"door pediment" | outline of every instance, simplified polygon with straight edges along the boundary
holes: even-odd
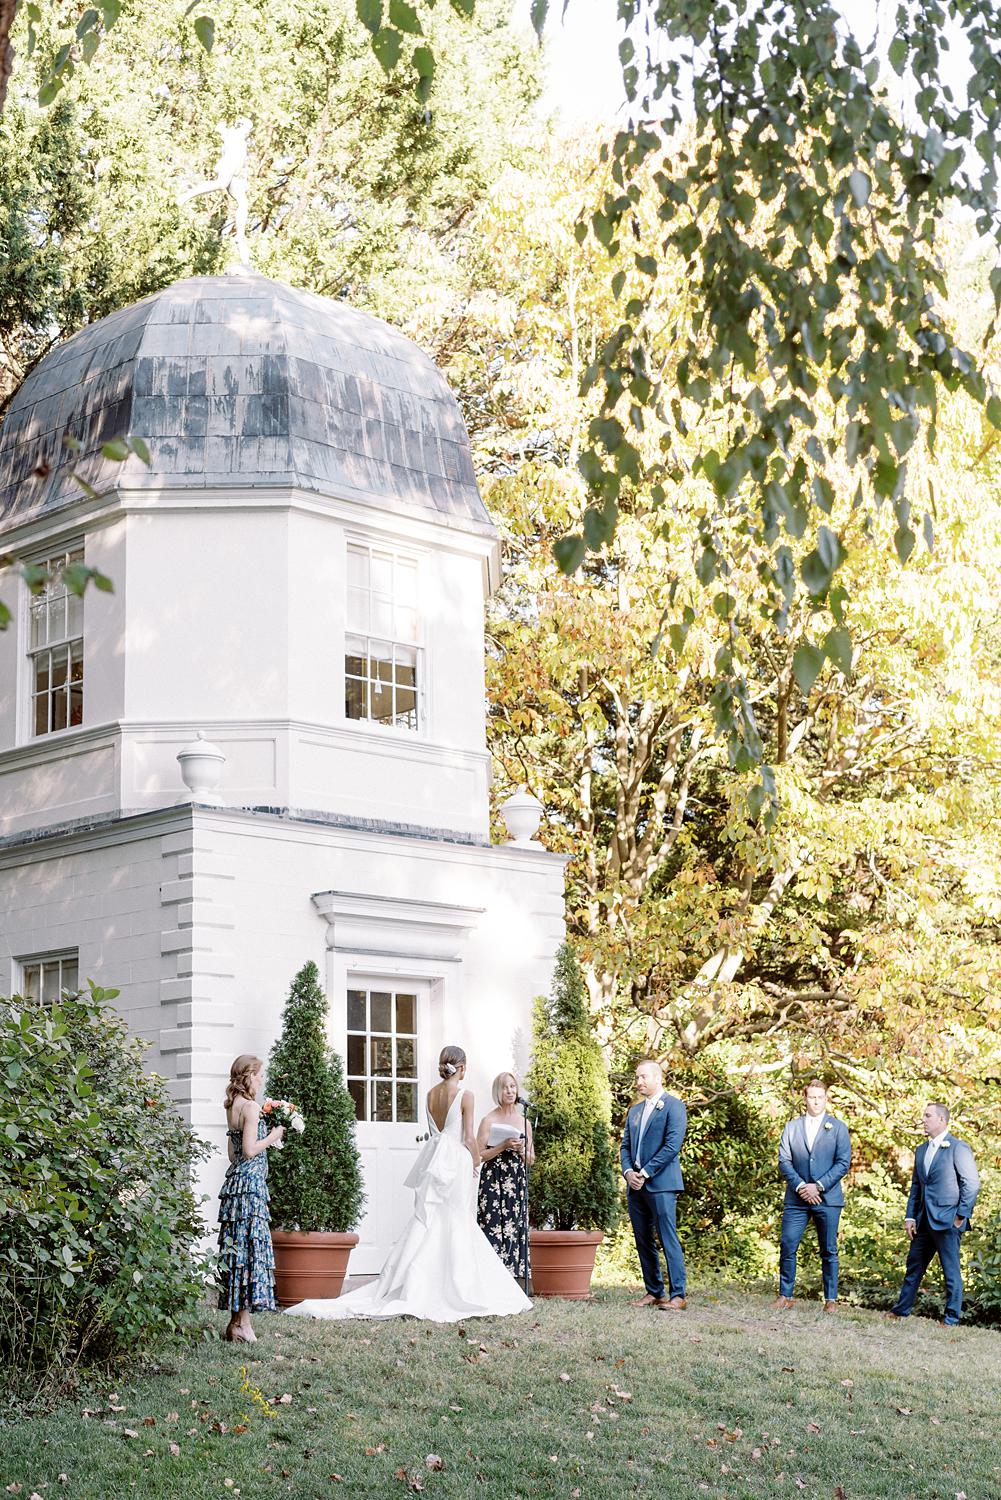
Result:
[[[327,947],[342,952],[405,958],[420,958],[451,962],[459,960],[464,944],[483,913],[484,908],[469,908],[453,904],[339,891],[313,893],[312,902],[327,925]]]

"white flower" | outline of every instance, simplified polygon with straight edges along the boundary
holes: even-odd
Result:
[[[297,1111],[293,1113],[289,1122],[290,1128],[299,1133],[303,1133],[305,1129],[305,1122],[303,1116]]]
[[[825,1121],[823,1128],[828,1131],[832,1130],[832,1125],[830,1121]]]
[[[660,1098],[657,1102],[655,1106],[655,1110],[659,1111],[664,1108],[664,1100]]]
[[[947,1141],[943,1141],[941,1144],[939,1149],[946,1149],[950,1146],[951,1142]]]

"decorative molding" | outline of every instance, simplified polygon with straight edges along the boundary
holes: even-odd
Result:
[[[466,941],[485,910],[435,902],[334,891],[328,891],[312,895],[313,904],[327,925],[327,945],[329,949],[355,954],[363,953],[389,957],[434,959],[440,961],[453,961],[459,958]]]

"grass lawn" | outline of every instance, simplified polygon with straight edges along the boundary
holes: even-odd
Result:
[[[783,1496],[949,1500],[997,1500],[1001,1492],[1001,1336],[988,1330],[947,1330],[915,1317],[898,1326],[868,1311],[823,1318],[818,1304],[802,1303],[785,1315],[771,1314],[767,1298],[726,1288],[696,1291],[686,1314],[668,1315],[632,1306],[628,1292],[600,1289],[589,1304],[537,1302],[532,1313],[510,1320],[471,1320],[465,1329],[399,1320],[386,1324],[318,1324],[261,1316],[257,1348],[207,1341],[154,1374],[89,1387],[52,1413],[0,1426],[0,1492],[69,1500],[180,1500],[404,1496],[419,1491],[436,1500],[482,1494],[496,1500],[541,1496],[606,1500],[622,1497]]]

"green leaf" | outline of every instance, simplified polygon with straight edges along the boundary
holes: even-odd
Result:
[[[793,655],[793,674],[804,696],[808,696],[824,664],[825,653],[813,644],[804,641],[797,646]]]
[[[130,449],[142,462],[148,466],[151,464],[151,456],[146,442],[141,438],[134,436],[130,436],[127,440]]]
[[[824,641],[824,650],[828,658],[837,669],[847,678],[851,673],[853,656],[853,648],[851,634],[846,628],[838,626],[828,631]]]
[[[567,576],[571,576],[583,562],[587,550],[584,538],[576,534],[572,534],[559,539],[553,546],[553,555],[561,571]]]
[[[76,34],[77,38],[81,38],[97,24],[100,18],[97,9],[91,8],[84,12],[78,21],[76,27]]]
[[[848,186],[853,200],[858,208],[864,207],[868,201],[871,193],[871,181],[867,174],[857,169],[849,175]]]
[[[909,525],[898,527],[894,534],[894,545],[901,563],[906,564],[914,549],[916,541],[915,534]]]
[[[107,459],[117,462],[123,461],[128,457],[130,450],[128,442],[125,438],[115,438],[103,444],[101,450],[102,455]]]
[[[402,47],[402,36],[398,30],[387,27],[383,27],[374,38],[372,46],[376,56],[384,71],[388,74],[392,72],[400,58]]]
[[[356,0],[356,8],[358,17],[362,24],[374,35],[379,32],[382,21],[382,0]]]
[[[423,30],[416,9],[405,0],[390,0],[389,7],[389,21],[403,33],[413,35],[423,35]]]
[[[542,40],[549,9],[548,0],[531,0],[530,14],[532,25],[538,39]],[[469,6],[467,14],[472,15],[475,0],[468,0]],[[452,0],[454,6],[457,0]]]
[[[206,53],[211,53],[215,38],[215,22],[213,18],[208,16],[198,16],[194,22],[194,30],[197,38]]]

